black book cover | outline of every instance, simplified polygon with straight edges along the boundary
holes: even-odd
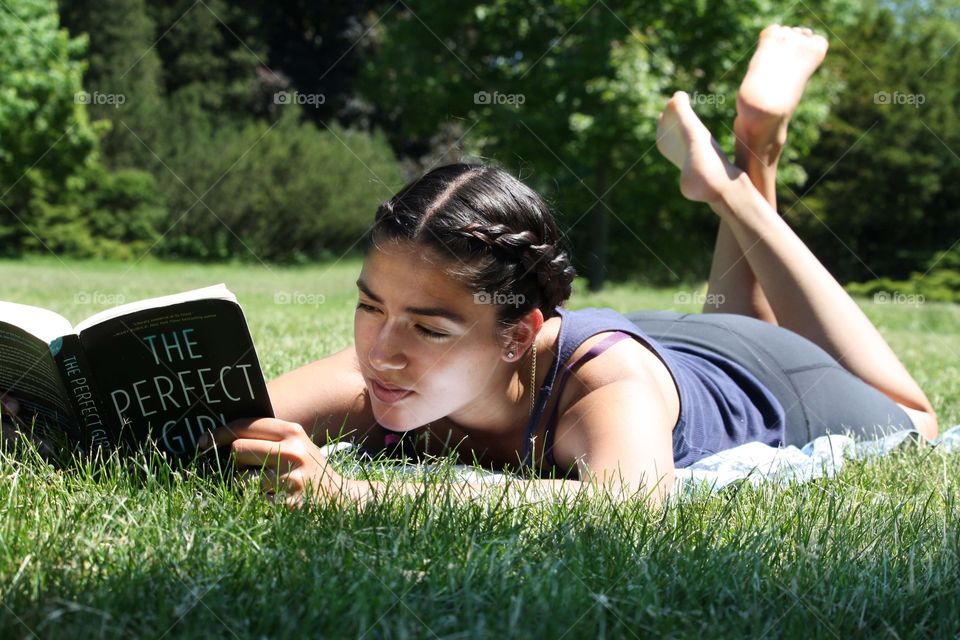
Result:
[[[174,458],[185,459],[195,456],[199,436],[236,418],[275,416],[249,331],[240,306],[233,301],[221,299],[201,299],[136,311],[89,326],[81,331],[80,340],[101,399],[103,424],[109,429],[108,440],[124,446],[137,445],[150,438],[156,442],[160,450]]]

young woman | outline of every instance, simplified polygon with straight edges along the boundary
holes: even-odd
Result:
[[[736,166],[729,163],[680,92],[670,100],[658,123],[658,148],[681,172],[681,189],[686,198],[707,203],[721,218],[708,297],[719,302],[694,315],[657,311],[622,315],[609,309],[565,310],[574,274],[550,212],[536,193],[500,169],[473,165],[442,166],[411,183],[379,207],[359,280],[354,346],[279,377],[268,385],[278,419],[242,419],[214,432],[210,446],[231,447],[239,464],[260,470],[263,489],[293,504],[324,495],[363,502],[386,489],[381,483],[339,477],[318,449],[331,436],[349,434],[371,453],[407,440],[424,452],[440,454],[455,445],[460,460],[505,469],[533,465],[541,477],[510,483],[514,490],[538,497],[599,490],[660,501],[672,489],[674,468],[752,440],[772,445],[801,444],[830,430],[871,436],[878,430],[916,428],[929,439],[937,435],[937,419],[929,401],[866,316],[775,211],[775,176],[788,122],[810,76],[825,56],[827,42],[806,29],[766,28],[738,96]],[[465,498],[484,490],[480,484],[458,486]],[[416,493],[419,485],[400,482],[390,489]]]
[[[239,464],[262,469],[264,490],[284,494],[290,504],[324,494],[362,502],[386,488],[381,483],[341,478],[328,466],[317,445],[343,428],[372,452],[412,437],[423,451],[438,454],[455,445],[461,460],[503,468],[534,464],[541,477],[512,483],[517,490],[535,495],[577,492],[582,486],[660,501],[672,488],[674,468],[748,441],[800,445],[829,431],[874,435],[880,431],[914,427],[929,439],[938,433],[937,417],[928,399],[863,312],[780,217],[775,210],[776,167],[791,117],[808,79],[826,55],[827,41],[808,30],[773,26],[765,29],[738,96],[736,165],[730,164],[681,92],[671,98],[658,123],[658,148],[680,170],[683,196],[707,203],[721,218],[708,292],[717,303],[696,314],[650,312],[621,315],[608,309],[564,310],[574,274],[550,213],[538,195],[504,171],[486,166],[454,165],[438,168],[408,185],[378,209],[358,287],[354,346],[273,380],[269,389],[279,418],[239,421],[213,433],[217,446],[231,446]],[[393,490],[417,492],[417,484],[394,484]],[[466,484],[461,495],[469,497],[483,488]]]

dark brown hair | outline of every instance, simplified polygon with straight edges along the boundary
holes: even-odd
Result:
[[[541,197],[532,189],[504,170],[490,166],[474,164],[452,164],[436,168],[410,183],[378,208],[374,223],[367,237],[367,251],[385,241],[406,240],[427,248],[445,260],[445,271],[477,295],[487,295],[486,301],[497,305],[497,324],[506,328],[534,308],[539,308],[546,319],[556,315],[555,308],[569,298],[575,272],[567,252],[562,246],[554,217]]]

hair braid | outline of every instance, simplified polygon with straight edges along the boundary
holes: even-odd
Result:
[[[547,205],[537,193],[505,171],[490,166],[458,164],[439,167],[411,183],[379,207],[370,239],[404,239],[420,243],[449,258],[447,272],[475,292],[485,291],[513,295],[510,303],[498,304],[498,321],[507,324],[514,322],[533,308],[539,308],[547,319],[555,315],[555,309],[570,296],[572,281],[576,274],[568,254],[560,244],[556,223]]]

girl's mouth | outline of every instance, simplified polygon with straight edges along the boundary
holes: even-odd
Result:
[[[392,403],[397,402],[402,399],[413,393],[413,390],[401,389],[388,389],[375,380],[371,380],[371,386],[374,393],[381,402],[388,403]]]

